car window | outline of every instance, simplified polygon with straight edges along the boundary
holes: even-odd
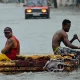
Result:
[[[48,5],[47,0],[27,0],[27,6],[47,6]]]
[[[35,3],[31,2],[28,2],[27,6],[35,6]]]

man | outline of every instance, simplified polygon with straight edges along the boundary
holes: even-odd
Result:
[[[52,48],[54,52],[54,54],[70,54],[68,53],[80,54],[80,52],[72,49],[80,49],[80,47],[78,46],[73,45],[72,42],[77,39],[78,39],[78,36],[76,35],[74,35],[71,41],[69,41],[68,36],[69,35],[65,32],[69,32],[71,25],[71,21],[67,19],[65,19],[64,21],[63,19],[62,25],[62,29],[56,32],[53,37],[52,40]],[[62,41],[66,47],[61,47],[60,45]]]
[[[5,54],[9,59],[14,60],[16,59],[16,55],[19,55],[20,53],[20,45],[18,39],[13,35],[12,30],[10,27],[6,27],[4,30],[4,34],[7,39],[7,41],[4,48],[1,50],[1,53]]]
[[[80,51],[72,50],[75,49],[80,49],[80,47],[73,45],[72,42],[77,39],[78,39],[78,36],[76,35],[74,35],[71,41],[69,41],[68,36],[66,32],[69,32],[71,25],[71,21],[66,19],[64,21],[63,19],[62,25],[62,29],[57,31],[53,36],[52,41],[52,46],[54,53],[55,54],[68,55],[66,54],[74,53],[75,56],[80,55]],[[59,62],[57,63],[56,61],[52,60],[48,61],[45,65],[44,68],[47,68],[48,71],[55,71],[53,70],[58,69],[58,66]],[[60,45],[62,41],[66,47],[61,47]],[[62,71],[64,70],[64,67],[58,70]]]

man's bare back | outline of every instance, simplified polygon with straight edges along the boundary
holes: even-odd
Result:
[[[53,50],[54,52],[56,48],[60,46],[61,42],[63,41],[63,37],[68,34],[62,30],[58,30],[54,35],[52,39],[52,44]]]

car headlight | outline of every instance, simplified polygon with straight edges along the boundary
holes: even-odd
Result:
[[[46,9],[42,9],[43,14],[44,13],[48,11]]]
[[[33,11],[31,9],[27,9],[27,12],[30,13]]]

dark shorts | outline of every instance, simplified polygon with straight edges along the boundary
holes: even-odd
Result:
[[[63,47],[59,47],[57,51],[56,50],[55,54],[66,54],[64,55],[71,54],[76,54],[77,52],[77,51],[69,48]]]

